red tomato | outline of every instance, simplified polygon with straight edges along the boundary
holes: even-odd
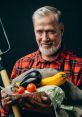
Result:
[[[25,90],[24,87],[20,86],[16,91],[17,94],[21,94],[24,93]]]
[[[36,85],[34,83],[30,83],[29,85],[28,83],[26,90],[27,88],[27,91],[31,92],[35,92],[36,90]]]
[[[16,89],[15,95],[16,94],[20,94]]]

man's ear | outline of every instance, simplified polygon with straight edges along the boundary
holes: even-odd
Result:
[[[61,35],[62,37],[64,33],[64,27],[63,23],[60,23],[60,28],[59,26]]]

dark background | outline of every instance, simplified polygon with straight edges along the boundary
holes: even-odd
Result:
[[[82,26],[82,7],[81,0],[10,0],[12,1],[6,0],[0,0],[0,16],[4,25],[5,30],[11,45],[11,49],[7,54],[3,55],[3,59],[5,67],[9,75],[9,77],[16,60],[17,60],[21,57],[36,50],[37,49],[37,45],[36,43],[34,34],[33,29],[32,21],[31,17],[34,11],[40,7],[47,5],[50,5],[55,7],[61,10],[63,15],[64,16],[62,16],[65,28],[63,39],[63,41],[67,49],[68,49],[77,55],[81,57],[82,57],[82,46],[81,42],[82,38],[82,34],[81,30]],[[0,38],[0,49],[4,50],[6,47],[5,40],[3,44],[2,38]]]

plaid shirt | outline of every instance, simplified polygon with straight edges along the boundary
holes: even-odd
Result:
[[[64,71],[67,75],[69,80],[73,82],[74,84],[80,88],[82,88],[82,59],[80,58],[68,51],[62,50],[63,51],[59,50],[59,52],[54,56],[54,60],[52,61],[47,61],[42,58],[41,55],[40,51],[39,50],[33,53],[29,54],[22,58],[17,61],[13,69],[11,77],[12,79],[24,72],[30,69],[31,68],[53,68],[55,69]]]
[[[53,68],[55,69],[64,71],[67,75],[69,80],[71,81],[77,86],[82,89],[82,59],[78,57],[72,53],[68,51],[63,50],[59,50],[59,52],[56,52],[58,53],[54,56],[54,60],[52,61],[48,61],[44,60],[41,56],[41,54],[39,50],[36,51],[36,52],[29,54],[22,58],[17,61],[12,71],[11,78],[12,79],[16,77],[26,71],[30,69],[31,68]],[[1,113],[3,114],[2,117],[6,117],[6,113],[4,112],[5,113]]]

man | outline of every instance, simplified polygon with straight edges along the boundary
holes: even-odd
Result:
[[[37,44],[38,44],[39,50],[31,54],[27,55],[16,62],[16,64],[12,72],[11,78],[14,78],[25,71],[32,67],[33,68],[46,68],[44,67],[54,68],[58,70],[64,70],[69,76],[69,80],[71,80],[74,84],[80,88],[81,88],[82,84],[81,76],[82,72],[82,59],[74,55],[70,52],[65,50],[63,47],[62,41],[62,37],[64,32],[64,28],[63,24],[61,20],[61,12],[55,8],[47,6],[42,8],[41,8],[36,11],[35,12],[33,15],[33,22],[35,35]]]
[[[37,51],[25,56],[26,57],[24,57],[17,61],[14,67],[11,75],[11,79],[15,78],[16,77],[26,71],[30,69],[31,68],[51,68],[64,71],[67,75],[69,80],[75,85],[81,89],[82,87],[82,59],[74,55],[70,52],[65,50],[63,47],[62,41],[62,37],[64,32],[64,26],[61,20],[61,12],[57,9],[53,7],[49,6],[45,6],[45,7],[40,8],[34,12],[33,17],[33,23],[35,35],[36,41],[38,45],[39,49]],[[53,115],[54,111],[53,112],[53,107],[50,106],[50,101],[47,95],[45,94],[42,99],[42,95],[40,93],[35,96],[40,98],[39,99],[42,103],[46,105],[44,107],[39,105],[38,107],[37,101],[33,104],[36,106],[33,107],[37,107],[39,108],[37,110],[33,108],[31,104],[33,102],[29,102],[31,103],[27,105],[27,110],[32,110],[37,112],[39,109],[39,112],[46,113],[50,113],[50,115]],[[4,104],[4,99],[2,99],[2,104],[4,108],[9,106],[9,103]],[[44,103],[47,102],[49,103]],[[7,101],[9,101],[8,99]],[[42,114],[41,116],[43,116]]]

